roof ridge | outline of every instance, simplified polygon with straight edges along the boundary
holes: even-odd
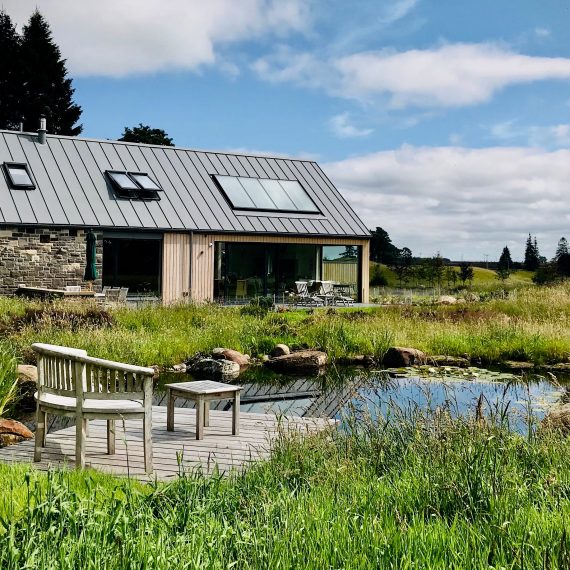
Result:
[[[196,148],[175,145],[171,146],[145,143],[141,143],[111,139],[104,139],[89,137],[72,136],[47,133],[46,138],[73,140],[91,142],[116,144],[121,145],[165,149],[170,149],[183,151],[198,152],[214,154],[222,154],[236,156],[244,156],[256,158],[269,158],[287,160],[293,160],[301,162],[316,163],[316,160],[309,158],[294,157],[283,154],[258,153],[241,151],[241,152],[229,150]],[[16,130],[0,129],[0,134],[7,134],[15,136],[28,136],[37,137],[37,132],[33,131],[29,132]]]

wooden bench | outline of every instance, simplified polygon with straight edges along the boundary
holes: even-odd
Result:
[[[85,464],[85,451],[87,432],[87,421],[91,419],[107,419],[107,450],[109,454],[115,454],[115,421],[125,419],[143,419],[145,471],[151,474],[153,470],[152,447],[152,398],[154,369],[136,366],[90,357],[85,350],[46,344],[36,343],[31,346],[38,356],[37,424],[34,461],[41,462],[41,448],[45,447],[47,414],[76,418],[76,466],[83,468]]]

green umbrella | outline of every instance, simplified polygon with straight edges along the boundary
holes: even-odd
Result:
[[[92,230],[89,230],[86,236],[86,266],[84,276],[84,281],[93,281],[97,279],[98,275],[96,265],[96,237]]]

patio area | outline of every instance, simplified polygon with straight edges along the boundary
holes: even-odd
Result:
[[[316,433],[336,424],[334,420],[317,418],[283,417],[279,418],[271,414],[244,413],[240,415],[240,435],[231,436],[232,412],[211,410],[210,415],[210,426],[205,428],[203,440],[196,440],[196,418],[194,409],[176,408],[175,432],[167,432],[167,409],[163,406],[153,406],[152,438],[154,461],[154,475],[144,474],[142,421],[131,420],[117,423],[116,451],[114,455],[107,455],[106,430],[106,420],[95,420],[90,422],[86,450],[86,463],[89,467],[112,474],[146,480],[152,479],[167,480],[194,469],[202,469],[204,473],[210,473],[217,467],[222,472],[244,469],[248,464],[268,457],[275,439],[282,434],[293,432],[304,434]],[[32,464],[40,471],[55,467],[74,468],[75,448],[75,425],[48,434],[41,462]],[[34,441],[30,440],[0,449],[0,462],[33,462]]]

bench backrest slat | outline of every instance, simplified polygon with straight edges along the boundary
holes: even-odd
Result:
[[[89,357],[85,351],[71,348],[36,343],[32,346],[38,355],[38,379],[39,391],[61,396],[76,397],[78,407],[86,399],[108,400],[119,399],[128,399],[145,400],[149,393],[152,394],[152,378],[154,374],[154,369],[141,367]]]

